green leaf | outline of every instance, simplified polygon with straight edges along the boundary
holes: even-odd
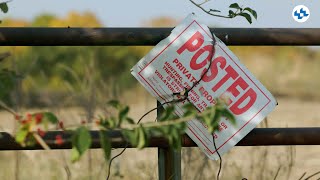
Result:
[[[37,142],[33,135],[31,137],[31,134],[28,134],[25,141],[25,145],[28,146],[32,146],[36,145]]]
[[[43,115],[43,120],[46,121],[47,121],[53,124],[57,124],[59,121],[57,117],[51,112],[44,112],[42,113]],[[40,114],[40,113],[36,113],[39,114]]]
[[[127,118],[129,110],[129,107],[127,106],[120,111],[119,112],[119,117],[118,126],[120,126],[123,120],[125,120]]]
[[[151,129],[153,130],[149,133],[153,134],[151,135],[154,136],[160,137],[164,134],[162,128],[160,127],[156,127]]]
[[[186,110],[194,110],[195,108],[193,104],[191,103],[185,103],[187,104],[183,105],[183,109]]]
[[[82,126],[78,128],[74,131],[74,133],[72,137],[72,146],[77,152],[78,150],[78,155],[73,158],[71,158],[73,162],[74,162],[80,159],[80,158],[84,153],[84,152],[90,148],[92,142],[90,133],[89,132],[87,128],[83,126]]]
[[[234,3],[230,5],[229,8],[241,9],[241,7],[237,4],[239,3]]]
[[[184,105],[183,108],[183,109],[185,112],[183,116],[184,117],[185,117],[198,114],[198,112],[196,108],[195,108],[193,104],[189,103],[188,103]]]
[[[248,7],[243,10],[246,11],[247,11],[251,13],[256,20],[257,18],[257,12],[254,10]]]
[[[229,10],[229,15],[228,16],[232,18],[236,16],[237,15],[233,12],[235,11]]]
[[[229,111],[226,109],[225,109],[221,111],[222,116],[226,118],[230,121],[231,121],[232,124],[235,124],[236,122],[234,115]]]
[[[132,118],[128,117],[127,116],[126,121],[130,124],[135,124],[135,122]]]
[[[162,112],[159,119],[157,120],[160,121],[164,121],[169,120],[174,118],[174,114],[175,108],[174,106],[169,106],[163,111],[165,112]]]
[[[125,130],[124,129],[123,134],[129,142],[130,142],[132,146],[136,146],[138,143],[137,144],[138,140],[138,129],[134,129],[136,130]]]
[[[186,111],[185,113],[184,111],[183,117],[186,117],[194,115],[195,114],[191,111]]]
[[[4,3],[0,3],[0,8],[2,12],[7,13],[8,11],[8,9],[7,2],[2,2]]]
[[[252,23],[252,21],[251,16],[247,13],[241,13],[238,15],[245,17],[250,24]]]
[[[78,150],[74,147],[71,149],[71,161],[74,162],[78,161],[80,158],[80,154]]]
[[[200,119],[204,122],[206,123],[204,124],[208,124],[206,125],[211,126],[212,119],[208,116],[205,116]]]
[[[172,126],[170,135],[168,136],[171,136],[172,142],[173,144],[170,145],[175,149],[180,149],[181,147],[181,138],[180,127],[177,125],[173,125],[175,126]]]
[[[99,131],[99,135],[100,141],[101,146],[104,153],[105,159],[108,160],[110,159],[111,155],[111,143],[109,138],[106,134],[106,131]]]
[[[214,133],[213,132],[218,130],[219,129],[219,125],[217,121],[212,121],[211,125],[209,127],[208,125],[208,130],[210,133]]]
[[[111,128],[111,129],[116,127],[117,123],[116,125],[116,118],[115,117],[111,117],[107,119],[106,124],[106,128]]]
[[[147,139],[145,131],[143,127],[141,125],[138,129],[138,140],[139,138],[137,146],[138,149],[142,149],[147,143]]]
[[[171,127],[169,126],[162,126],[160,127],[159,127],[164,135],[168,135],[171,131]]]
[[[115,100],[109,100],[111,101],[107,102],[107,105],[111,106],[117,109],[121,108],[119,107],[121,106],[119,101]]]
[[[177,129],[182,132],[184,132],[184,131],[187,126],[188,125],[184,122],[180,123],[178,123],[174,125],[176,129]]]
[[[21,129],[16,133],[15,138],[16,142],[21,143],[19,144],[23,144],[29,132],[28,131],[26,128],[22,128],[24,129]]]
[[[210,127],[212,127],[214,123],[214,119],[217,113],[217,117],[219,114],[219,108],[218,110],[217,105],[213,105],[215,106],[208,107],[209,113],[204,115],[202,114],[201,114],[198,116],[196,118],[203,122],[207,125],[208,129],[209,132],[213,131],[213,128],[210,129]]]
[[[214,111],[208,115],[206,116],[201,117],[200,119],[205,122],[205,123],[208,127],[208,131],[211,133],[212,133],[216,130],[218,130],[218,123],[221,117],[221,113],[219,109],[216,109],[216,111]]]
[[[111,129],[116,127],[117,123],[115,122],[117,121],[115,117],[111,116],[113,117],[105,118],[105,120],[102,116],[100,119],[100,123],[99,125],[107,129]]]

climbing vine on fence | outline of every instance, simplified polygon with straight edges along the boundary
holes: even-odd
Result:
[[[123,135],[129,144],[140,149],[141,149],[148,145],[149,139],[152,137],[164,137],[167,139],[170,146],[176,149],[181,148],[181,136],[184,132],[186,127],[186,122],[196,118],[204,123],[211,133],[219,129],[219,119],[222,117],[226,117],[230,122],[235,123],[235,120],[232,114],[226,108],[225,103],[218,101],[216,105],[211,107],[200,113],[196,109],[192,104],[188,103],[182,107],[185,111],[184,117],[178,117],[174,112],[176,108],[172,105],[165,109],[156,122],[140,123],[141,119],[137,122],[127,115],[130,110],[129,106],[123,105],[115,100],[107,102],[107,105],[116,111],[115,115],[96,117],[95,123],[87,123],[73,127],[65,127],[62,121],[59,121],[57,117],[51,112],[39,112],[22,116],[18,114],[14,114],[15,118],[19,123],[19,127],[15,136],[16,141],[23,146],[33,146],[37,143],[41,145],[44,149],[51,149],[42,139],[48,130],[58,129],[72,133],[71,143],[72,142],[71,158],[72,162],[79,160],[82,155],[90,148],[92,141],[89,131],[93,128],[99,128],[100,142],[106,160],[109,160],[111,156],[111,140],[109,136],[107,136],[107,131],[114,130],[119,130]],[[58,145],[63,145],[62,134],[56,136],[55,143]]]

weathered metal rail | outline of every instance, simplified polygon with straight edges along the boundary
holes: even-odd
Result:
[[[0,46],[134,46],[143,46],[154,45],[156,44],[168,36],[173,28],[0,28]],[[320,29],[312,28],[299,29],[279,28],[211,28],[210,30],[226,44],[231,45],[247,46],[250,45],[260,46],[271,45],[275,46],[288,45],[296,45],[300,46],[305,45],[320,45]]]
[[[286,145],[320,145],[320,127],[314,128],[257,128],[252,131],[237,144],[237,146],[263,146]],[[55,149],[71,149],[71,134],[66,132],[58,131],[49,131],[44,137],[44,141],[48,144],[50,148]],[[43,148],[39,145],[24,147],[20,146],[9,133],[1,132],[0,135],[0,150],[42,150]],[[127,143],[119,131],[110,131],[106,133],[111,139],[113,148],[124,148]],[[154,137],[149,140],[148,147],[168,148],[168,143],[166,139],[161,137]],[[91,131],[92,141],[93,139],[91,148],[100,148],[99,135],[99,131]],[[181,142],[183,147],[194,147],[198,146],[186,135],[183,135]],[[59,134],[62,135],[64,143],[60,145],[55,144],[55,136]],[[127,148],[133,148],[130,144]]]

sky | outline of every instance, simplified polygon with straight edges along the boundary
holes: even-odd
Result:
[[[281,27],[286,28],[305,28],[309,27],[320,28],[320,0],[240,0],[236,1],[222,0],[211,0],[203,6],[207,8],[218,9],[227,12],[229,4],[236,2],[244,7],[250,7],[258,12],[258,20],[250,24],[243,18],[239,17],[232,19],[226,19],[214,17],[206,14],[187,0],[14,0],[9,3],[9,12],[2,17],[10,17],[30,19],[42,13],[51,13],[60,16],[64,16],[71,10],[80,12],[87,11],[94,12],[104,25],[110,27],[138,27],[142,26],[142,22],[160,16],[168,16],[179,19],[182,19],[190,13],[194,12],[199,18],[199,20],[211,27],[217,26],[222,27],[260,27],[277,28]],[[307,6],[310,11],[310,17],[305,23],[297,23],[292,17],[292,11],[295,6],[300,4]]]

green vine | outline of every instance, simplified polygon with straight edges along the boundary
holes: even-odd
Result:
[[[72,134],[71,142],[72,142],[71,158],[72,162],[76,162],[90,147],[92,142],[89,131],[93,128],[98,128],[100,132],[100,143],[106,159],[109,160],[111,155],[111,139],[106,134],[107,131],[114,130],[119,130],[130,144],[134,147],[141,149],[147,146],[150,138],[153,137],[165,137],[168,141],[170,146],[176,149],[181,148],[181,136],[185,131],[187,122],[195,118],[203,122],[208,128],[208,130],[211,134],[219,129],[219,120],[223,117],[228,118],[230,122],[235,123],[234,117],[227,109],[224,103],[220,101],[215,105],[206,109],[200,114],[193,105],[189,103],[183,106],[185,113],[183,117],[179,117],[174,113],[175,109],[173,105],[166,108],[158,119],[158,122],[150,122],[137,124],[132,118],[128,116],[130,106],[122,105],[118,101],[114,100],[107,103],[107,106],[112,108],[117,112],[113,115],[106,117],[103,116],[97,117],[95,122],[81,125],[77,127],[65,127],[52,112],[39,112],[22,116],[15,114],[16,119],[20,125],[15,136],[16,142],[20,143],[23,146],[32,146],[38,143],[46,149],[51,149],[40,139],[53,127],[57,127],[63,131],[67,131]],[[58,145],[63,145],[62,137],[57,134],[55,143]]]
[[[204,12],[212,16],[223,18],[234,18],[240,16],[244,17],[251,25],[252,21],[252,17],[255,19],[257,19],[257,12],[249,7],[242,8],[244,7],[240,7],[238,3],[234,3],[229,6],[229,8],[228,15],[225,15],[221,14],[221,11],[216,9],[208,9],[210,10],[205,9],[202,5],[203,5],[211,0],[206,0],[202,3],[196,3],[195,1],[191,0],[189,0],[192,4],[199,8]]]

